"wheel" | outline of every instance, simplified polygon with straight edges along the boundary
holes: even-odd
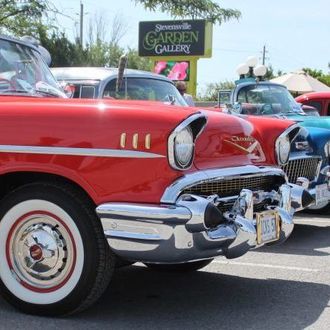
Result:
[[[70,185],[54,183],[35,183],[23,186],[8,194],[0,203],[0,289],[4,298],[16,307],[24,312],[41,315],[65,315],[84,310],[92,304],[101,295],[108,285],[115,263],[115,258],[108,246],[100,223],[94,211],[94,206],[86,196],[74,189]]]
[[[150,268],[158,271],[179,272],[189,272],[198,270],[206,266],[211,263],[214,259],[206,259],[208,260],[203,260],[185,263],[173,264],[157,264],[145,263],[146,266]]]

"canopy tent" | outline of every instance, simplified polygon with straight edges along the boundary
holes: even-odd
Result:
[[[272,79],[271,82],[278,83],[286,86],[290,92],[293,92],[301,94],[312,92],[330,91],[330,87],[329,87],[318,80],[309,75],[303,71],[296,71],[298,72],[289,73],[279,77]]]

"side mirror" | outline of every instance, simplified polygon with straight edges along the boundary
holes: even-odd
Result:
[[[58,84],[62,91],[65,93],[66,97],[70,98],[74,98],[73,97],[75,90],[75,86],[64,81],[60,81]]]

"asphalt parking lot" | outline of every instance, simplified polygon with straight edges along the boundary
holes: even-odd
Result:
[[[19,313],[0,298],[0,329],[107,329],[265,329],[329,329],[330,321],[330,217],[312,217],[308,215],[302,215],[296,218],[297,225],[289,241],[280,246],[259,249],[237,259],[231,260],[219,258],[202,270],[194,273],[186,274],[160,273],[148,269],[141,265],[123,268],[115,274],[112,284],[98,303],[86,312],[72,317],[60,319],[36,317]]]

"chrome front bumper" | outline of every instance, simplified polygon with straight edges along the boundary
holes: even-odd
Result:
[[[260,191],[256,197],[251,190],[243,189],[237,198],[231,211],[221,213],[216,206],[221,199],[217,194],[206,198],[188,194],[179,196],[174,204],[166,204],[154,205],[127,203],[108,203],[98,206],[96,211],[101,220],[105,236],[111,248],[116,254],[124,259],[152,263],[177,263],[210,258],[221,255],[231,258],[239,257],[249,250],[264,245],[257,243],[257,214],[253,209],[254,198],[260,198]],[[300,208],[310,196],[301,186],[283,184],[277,192],[273,191],[265,193],[268,200],[276,201],[277,206],[271,205],[266,208],[277,213],[279,220],[279,238],[273,244],[285,241],[293,231],[293,214],[296,208]]]

